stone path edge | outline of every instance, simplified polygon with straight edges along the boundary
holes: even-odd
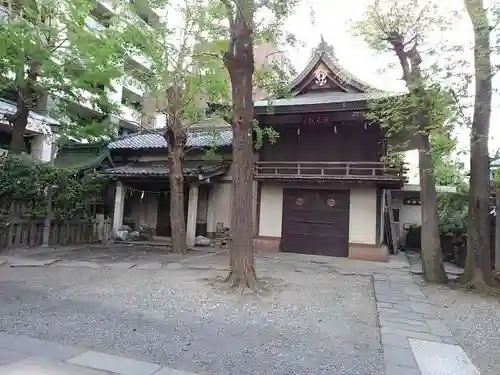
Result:
[[[179,270],[185,268],[189,269],[189,266],[184,264],[191,260],[196,259],[219,255],[226,252],[226,250],[216,252],[197,255],[171,263],[151,262],[114,262],[102,263],[80,260],[66,261],[58,258],[41,260],[19,257],[6,257],[0,258],[0,267],[5,266],[13,268],[29,268],[52,267],[69,267],[95,269],[103,269],[121,271],[133,270],[148,271],[155,271],[164,269],[169,270]]]
[[[408,272],[408,274],[384,274],[374,273],[372,279],[382,346],[384,354],[384,362],[387,375],[428,375],[422,373],[415,357],[410,341],[415,340],[453,345],[461,348],[453,337],[445,323],[438,317],[436,308],[424,294]],[[440,373],[437,368],[435,374]]]
[[[155,363],[137,360],[130,357],[113,355],[95,351],[86,348],[69,345],[64,345],[48,341],[21,335],[12,335],[4,332],[0,332],[0,346],[1,356],[0,373],[5,369],[17,364],[31,359],[42,358],[55,364],[62,363],[87,369],[105,371],[102,373],[112,373],[118,375],[199,375],[194,373],[182,371]]]

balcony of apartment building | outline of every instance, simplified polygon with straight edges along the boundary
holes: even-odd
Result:
[[[121,114],[120,117],[120,126],[130,129],[131,126],[142,127],[152,129],[164,127],[166,126],[166,115],[157,111],[152,118],[147,118],[143,116],[142,99],[138,102],[138,97],[130,91],[126,89],[124,89],[121,102],[120,110]]]
[[[111,19],[117,15],[116,8],[116,1],[112,0],[98,0],[91,13],[86,19],[85,22],[87,29],[100,31],[110,25]],[[149,6],[147,1],[142,1],[134,2],[130,0],[133,6],[132,7],[133,12],[132,15],[140,24],[147,28],[152,27],[159,22],[160,16],[154,9]],[[151,69],[151,62],[138,48],[134,51],[129,51],[126,62],[132,65],[137,69],[147,72]]]
[[[156,27],[159,23],[161,17],[159,11],[152,7],[148,0],[129,0],[132,6],[136,13],[142,21],[151,27]]]

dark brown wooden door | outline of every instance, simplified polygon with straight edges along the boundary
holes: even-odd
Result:
[[[349,191],[290,189],[284,189],[282,233],[282,251],[287,252],[344,257],[348,256],[349,208]]]

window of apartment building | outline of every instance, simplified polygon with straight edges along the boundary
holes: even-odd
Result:
[[[100,91],[104,91],[105,89],[105,85],[100,83],[96,83],[88,81],[85,81],[89,86],[96,90]]]
[[[126,96],[122,96],[121,103],[122,104],[134,109],[137,111],[141,111],[142,109],[142,105],[140,101],[134,100]]]

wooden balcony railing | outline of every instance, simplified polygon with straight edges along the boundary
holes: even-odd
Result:
[[[276,161],[268,162],[260,161],[255,163],[255,173],[254,175],[256,179],[283,180],[341,180],[394,181],[394,182],[406,180],[405,174],[408,169],[402,164],[395,164],[380,162],[308,162],[303,161],[297,162],[282,162]]]

